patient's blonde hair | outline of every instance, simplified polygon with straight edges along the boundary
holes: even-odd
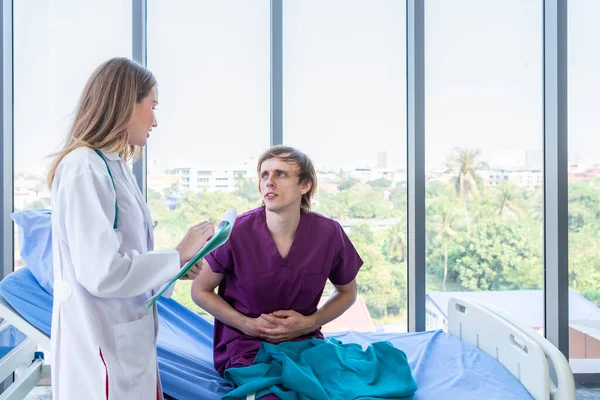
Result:
[[[130,145],[128,139],[127,126],[133,115],[134,105],[142,101],[157,83],[152,73],[141,65],[127,58],[114,58],[105,62],[96,69],[89,79],[81,95],[75,114],[74,120],[63,149],[53,155],[54,158],[50,165],[47,181],[50,188],[58,167],[63,158],[72,151],[80,147],[87,147],[93,149],[104,149],[118,153],[126,161],[136,160],[141,154],[142,147]]]

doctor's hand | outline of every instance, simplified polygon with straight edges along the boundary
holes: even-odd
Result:
[[[183,239],[176,247],[176,249],[180,255],[180,262],[182,266],[190,260],[204,245],[214,234],[215,228],[213,223],[205,221],[190,228]]]
[[[194,280],[200,273],[203,267],[207,265],[204,259],[203,259],[197,263],[189,269],[187,273],[180,278],[180,280]]]
[[[262,314],[261,317],[275,326],[274,328],[270,327],[260,327],[259,330],[261,333],[260,338],[270,342],[277,343],[290,340],[312,332],[316,329],[312,317],[303,315],[293,310],[283,310],[279,311],[276,311],[270,314]]]

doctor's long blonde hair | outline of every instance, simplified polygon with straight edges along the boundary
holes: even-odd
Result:
[[[58,166],[63,158],[72,151],[80,147],[87,147],[93,149],[104,149],[118,153],[125,161],[136,160],[141,154],[142,147],[130,145],[128,139],[127,126],[132,117],[135,104],[143,100],[157,84],[153,74],[141,65],[127,58],[114,58],[105,62],[96,69],[88,80],[80,98],[75,114],[74,120],[63,149],[53,155],[54,159],[50,164],[47,182],[50,189]]]

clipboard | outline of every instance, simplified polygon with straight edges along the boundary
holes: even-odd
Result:
[[[145,304],[148,308],[152,307],[160,296],[179,279],[189,271],[193,266],[207,255],[225,243],[229,238],[237,216],[237,211],[232,208],[226,211],[222,219],[218,225],[213,236],[188,262],[182,267],[177,275],[171,280],[160,287],[156,294],[147,300]]]

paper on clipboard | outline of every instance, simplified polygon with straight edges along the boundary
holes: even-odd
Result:
[[[160,287],[156,294],[148,299],[145,304],[149,309],[156,301],[168,288],[189,271],[189,269],[211,252],[225,243],[229,238],[237,216],[237,211],[232,208],[226,211],[222,219],[218,225],[212,238],[183,266],[175,277]]]

